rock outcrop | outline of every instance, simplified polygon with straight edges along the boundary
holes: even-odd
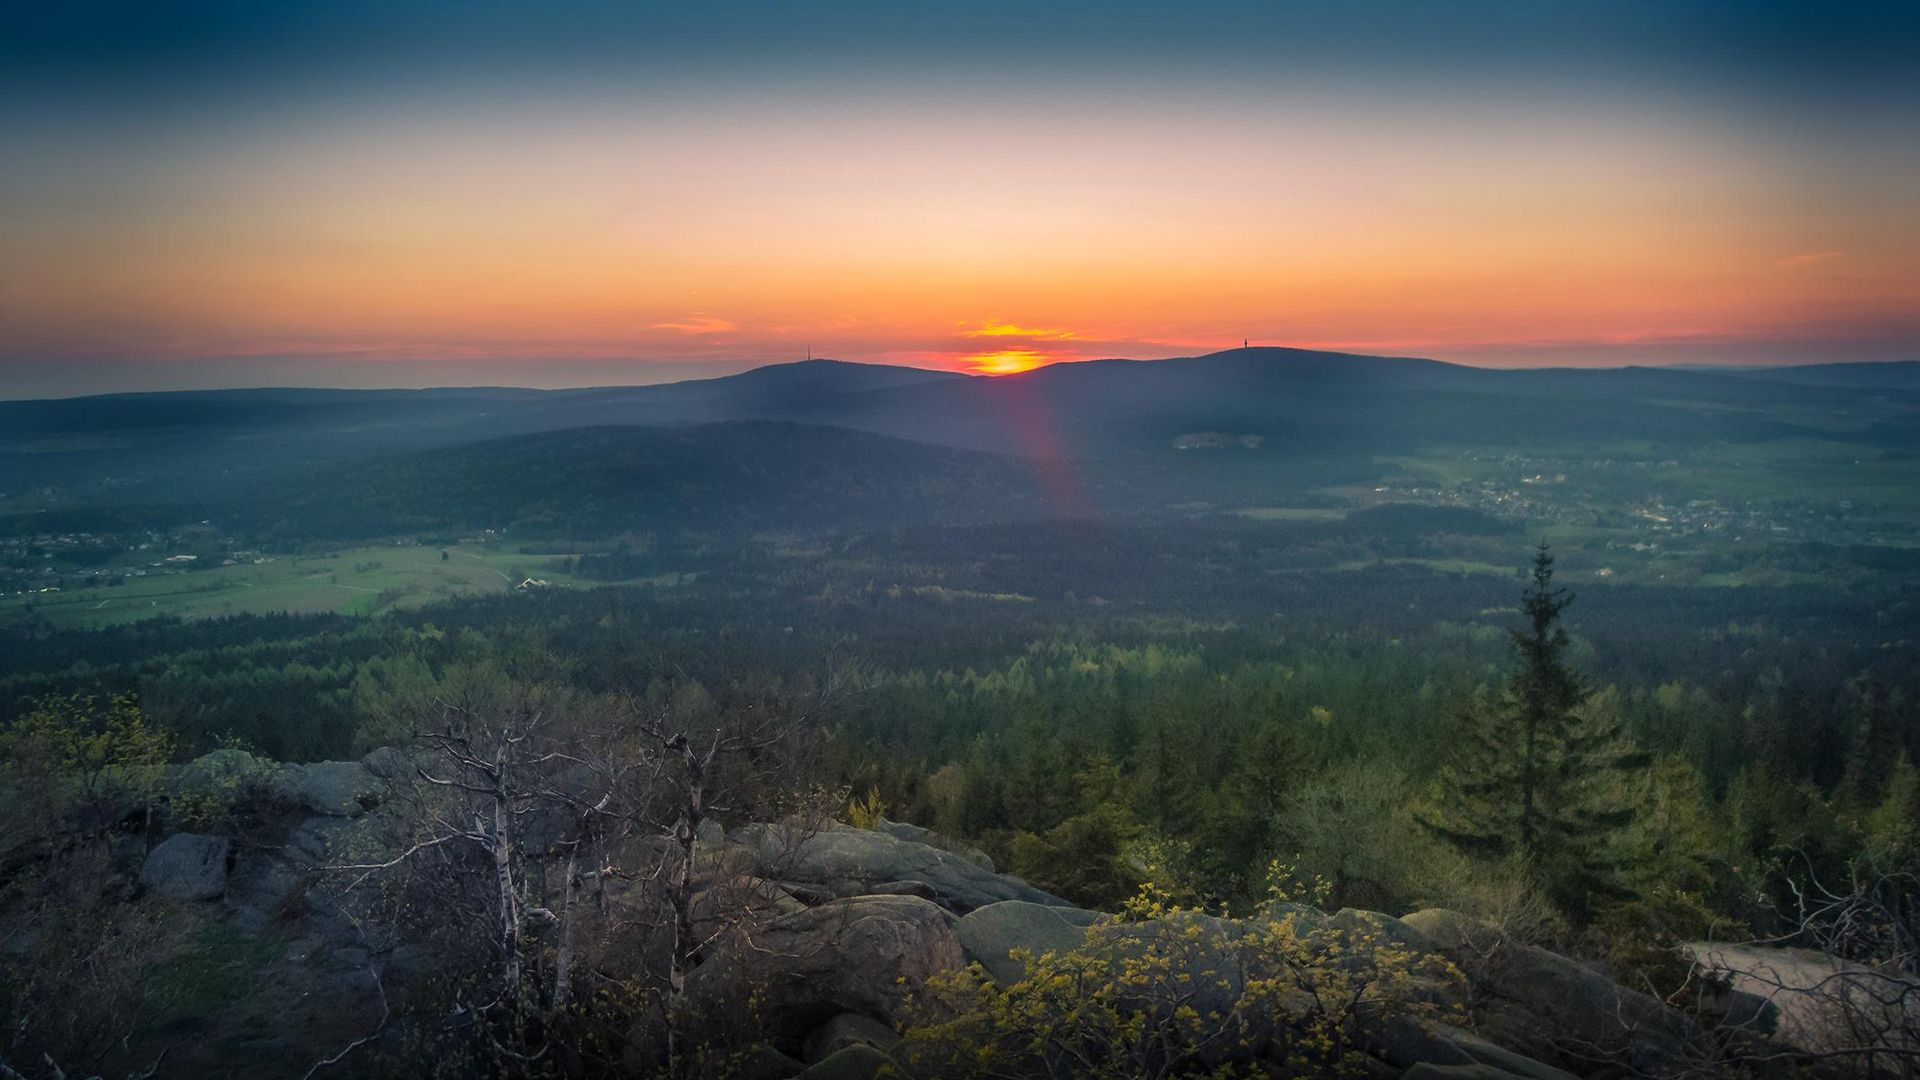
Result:
[[[1578,1071],[1606,1068],[1626,1069],[1637,1075],[1663,1075],[1677,1070],[1697,1032],[1689,1018],[1651,996],[1617,985],[1600,972],[1549,951],[1511,939],[1493,927],[1451,911],[1433,909],[1408,914],[1403,922],[1424,934],[1436,949],[1460,968],[1473,988],[1472,1014],[1477,1031],[1500,1046]]]
[[[876,894],[911,894],[913,884],[923,886],[932,901],[959,915],[999,901],[1018,900],[1054,906],[1071,906],[1068,902],[1011,877],[999,875],[962,856],[883,833],[834,824],[815,831],[791,824],[751,824],[732,831],[729,839],[753,853],[758,862],[758,875],[786,886],[799,885],[836,898]],[[788,889],[797,896],[803,890]]]
[[[287,801],[300,805],[312,813],[337,817],[358,816],[379,803],[388,785],[360,761],[325,761],[308,764],[285,766],[275,781],[277,790]]]
[[[808,1062],[817,1063],[848,1047],[862,1045],[884,1051],[900,1043],[900,1036],[892,1027],[858,1013],[841,1013],[813,1031],[807,1038],[804,1045],[804,1056]]]
[[[158,894],[178,900],[205,901],[218,899],[227,892],[228,862],[231,846],[228,838],[181,832],[171,836],[149,851],[140,872],[140,884]]]
[[[882,832],[901,840],[940,849],[959,855],[990,873],[995,872],[996,868],[992,858],[979,849],[953,840],[936,831],[917,825],[880,818],[873,826],[874,831]]]
[[[1893,971],[1871,967],[1808,949],[1701,943],[1690,946],[1698,972],[1714,987],[1709,1002],[1724,1013],[1727,1027],[1770,1035],[1785,1045],[1813,1054],[1827,1053],[1859,1042],[1862,1032],[1906,1033],[1909,1051],[1920,1051],[1912,1033],[1920,1033],[1920,980]]]
[[[883,1052],[867,1044],[856,1044],[841,1049],[798,1074],[797,1080],[870,1080],[878,1076],[891,1059]]]
[[[1432,909],[1401,917],[1276,903],[1243,920],[1189,912],[1123,920],[1079,907],[1009,876],[925,829],[883,820],[874,830],[749,823],[727,831],[709,818],[699,830],[688,914],[698,945],[688,958],[685,1005],[706,1032],[726,1033],[737,1076],[752,1078],[871,1078],[902,1050],[898,1026],[915,1018],[907,998],[932,978],[976,963],[1002,989],[1030,974],[1020,956],[1081,951],[1142,982],[1120,996],[1183,996],[1201,1013],[1234,1009],[1251,987],[1278,987],[1236,1039],[1209,1049],[1203,1065],[1259,1072],[1281,1068],[1317,1006],[1299,991],[1298,971],[1366,981],[1390,969],[1392,994],[1363,1000],[1342,1023],[1371,1076],[1431,1080],[1565,1080],[1578,1075],[1675,1075],[1703,1044],[1697,1023],[1661,1001],[1615,984],[1601,971],[1520,941],[1457,913]],[[238,751],[220,751],[172,771],[168,785],[185,807],[248,804],[215,834],[178,831],[143,855],[137,841],[125,857],[149,895],[193,902],[236,934],[272,944],[276,1012],[301,1021],[358,1000],[363,1020],[421,964],[419,942],[368,939],[347,914],[341,876],[325,868],[390,851],[412,803],[389,792],[415,768],[404,751],[377,751],[361,761],[282,766]],[[678,850],[667,837],[637,833],[605,857],[624,871],[598,894],[600,911],[580,918],[596,971],[659,972],[670,959],[669,875],[658,872]],[[1738,986],[1740,971],[1794,956],[1765,950],[1700,959],[1737,983],[1700,1010],[1726,1037],[1768,1038],[1781,1011]],[[314,1048],[287,1036],[289,1061]],[[546,834],[529,825],[530,845]],[[550,886],[565,878],[548,867]]]
[[[969,962],[978,962],[996,982],[1004,986],[1018,981],[1025,976],[1026,965],[1011,954],[1019,949],[1034,953],[1065,952],[1081,947],[1089,928],[1103,917],[1100,913],[1078,908],[1013,900],[999,902],[975,909],[954,924],[957,936]]]
[[[949,913],[927,899],[902,896],[863,896],[833,901],[779,918],[756,929],[749,939],[726,939],[688,980],[688,998],[695,1013],[722,1023],[751,996],[759,1003],[759,1016],[751,1018],[782,1038],[799,1038],[841,1013],[856,1013],[891,1025],[904,1020],[907,993],[935,974],[962,967],[965,959]]]

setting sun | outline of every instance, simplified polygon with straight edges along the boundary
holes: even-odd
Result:
[[[25,2],[0,19],[0,1013],[0,1076],[531,1079],[1199,1077],[1503,1078],[1920,1076],[1920,398],[1920,2],[1666,0],[958,0]]]
[[[974,355],[966,358],[969,371],[987,375],[1005,375],[1023,373],[1052,362],[1057,358],[1047,356],[1031,349],[1014,349]]]

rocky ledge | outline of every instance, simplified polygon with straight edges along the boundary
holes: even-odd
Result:
[[[714,934],[686,979],[686,1007],[718,1017],[752,997],[758,1043],[733,1057],[737,1076],[865,1078],[902,1061],[902,1030],[916,1022],[928,982],[961,969],[1002,988],[1019,985],[1038,956],[1074,953],[1125,961],[1154,954],[1155,940],[1179,937],[1183,960],[1148,971],[1144,978],[1177,981],[1205,973],[1195,1006],[1204,1012],[1273,973],[1256,971],[1244,943],[1281,925],[1304,952],[1286,952],[1282,966],[1310,957],[1365,972],[1389,951],[1409,974],[1393,1002],[1353,1009],[1344,1022],[1369,1076],[1415,1080],[1551,1080],[1584,1075],[1680,1076],[1735,1038],[1791,1055],[1799,1027],[1776,1030],[1780,1010],[1764,997],[1717,980],[1709,1009],[1681,1009],[1615,982],[1591,966],[1522,942],[1459,913],[1427,909],[1402,916],[1281,904],[1238,920],[1185,911],[1122,917],[1080,908],[994,869],[987,858],[913,826],[883,821],[876,829],[744,822],[727,831],[710,822],[700,832],[692,919],[705,931],[720,927],[721,889],[748,902],[724,904],[751,932]],[[181,830],[140,846],[137,902],[183,905],[222,923],[226,933],[277,945],[258,977],[263,990],[239,1007],[272,1011],[274,1035],[245,1040],[232,1018],[204,1017],[206,1032],[247,1053],[254,1075],[302,1072],[346,1032],[377,1029],[387,1010],[387,987],[403,983],[419,956],[404,940],[370,944],[346,916],[324,871],[396,809],[388,785],[409,768],[404,754],[385,749],[358,761],[282,766],[229,750],[176,769],[167,783],[175,799],[270,805],[278,813],[247,837]],[[1283,1073],[1298,997],[1284,999],[1207,1065],[1265,1074]]]

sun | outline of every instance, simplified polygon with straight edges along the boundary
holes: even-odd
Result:
[[[989,375],[1003,375],[1016,374],[1032,370],[1049,362],[1048,357],[1036,351],[1027,349],[1013,349],[973,355],[965,358],[973,372]]]

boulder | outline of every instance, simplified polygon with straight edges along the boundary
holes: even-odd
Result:
[[[345,861],[340,850],[350,836],[356,832],[355,823],[337,817],[315,816],[304,819],[294,829],[289,837],[286,851],[291,861],[308,867],[335,861]]]
[[[1433,909],[1410,914],[1400,921],[1422,934],[1464,973],[1471,985],[1475,1027],[1482,1036],[1507,1049],[1579,1072],[1625,1069],[1642,1075],[1660,1075],[1678,1069],[1697,1030],[1687,1017],[1651,996],[1617,985],[1600,972],[1552,952],[1514,940],[1495,928],[1452,911]]]
[[[1380,913],[1358,909],[1345,909],[1317,919],[1294,915],[1295,933],[1308,945],[1318,964],[1340,964],[1353,971],[1383,966],[1402,974],[1397,991],[1404,999],[1422,1005],[1433,1016],[1464,1022],[1469,1014],[1472,990],[1463,972],[1443,955],[1432,940],[1404,920]]]
[[[158,894],[180,900],[201,901],[217,899],[226,893],[230,844],[228,838],[187,833],[176,833],[155,847],[147,856],[140,872],[140,884]]]
[[[312,813],[338,817],[358,816],[377,804],[386,792],[386,784],[361,762],[325,761],[307,764],[284,766],[276,782],[276,789],[283,798],[303,806]]]
[[[925,899],[901,896],[873,896],[838,900],[776,919],[745,938],[727,937],[716,943],[712,956],[693,970],[688,980],[688,1000],[695,1013],[720,1023],[751,998],[757,1000],[758,1020],[779,1037],[798,1039],[841,1012],[853,1012],[894,1024],[903,1018],[906,993],[936,974],[961,967],[965,959],[948,913]]]
[[[172,795],[214,800],[220,807],[230,806],[247,799],[272,794],[283,768],[278,763],[235,748],[213,750],[171,771],[166,787]]]
[[[1464,1065],[1436,1065],[1424,1063],[1416,1065],[1402,1074],[1402,1080],[1524,1080],[1519,1075],[1484,1064]]]
[[[375,777],[389,781],[413,775],[415,768],[414,758],[405,751],[396,747],[387,746],[374,749],[360,759],[360,763]]]
[[[232,909],[232,918],[245,929],[255,932],[265,928],[277,917],[294,909],[297,898],[308,883],[308,877],[283,859],[258,858],[239,861],[229,878],[227,892]]]
[[[990,904],[968,913],[955,923],[955,932],[969,962],[978,962],[996,982],[1006,987],[1025,976],[1025,964],[1009,955],[1015,950],[1025,949],[1037,954],[1066,952],[1082,947],[1089,929],[1102,917],[1100,912],[1014,900]]]
[[[1425,1066],[1490,1071],[1483,1074],[1501,1080],[1512,1076],[1524,1080],[1575,1080],[1572,1073],[1505,1049],[1471,1033],[1449,1025],[1416,1019],[1402,1010],[1365,1010],[1360,1012],[1357,1035],[1361,1045],[1374,1057],[1395,1067],[1414,1068]]]
[[[770,1046],[763,1045],[746,1052],[730,1063],[731,1070],[722,1074],[736,1080],[789,1080],[805,1070],[806,1064],[789,1056]]]
[[[702,940],[711,938],[731,924],[748,922],[761,923],[806,910],[805,906],[773,883],[743,875],[730,880],[714,882],[692,894],[689,904],[693,933]]]
[[[847,884],[861,888],[862,895],[895,895],[916,896],[936,903],[941,899],[940,894],[926,882],[915,880],[883,882],[869,885],[851,881]]]
[[[1737,1031],[1756,1036],[1771,1036],[1779,1032],[1783,1010],[1773,997],[1782,989],[1766,985],[1764,993],[1735,987],[1733,974],[1718,965],[1718,960],[1703,958],[1695,945],[1695,967],[1690,973],[1690,986],[1694,995],[1695,1019],[1710,1026]]]
[[[1314,930],[1328,929],[1338,931],[1346,938],[1367,943],[1369,949],[1385,946],[1393,946],[1412,953],[1427,954],[1437,952],[1436,943],[1416,927],[1402,919],[1382,913],[1362,909],[1344,908],[1331,915],[1316,919],[1301,916],[1298,921]]]
[[[1141,973],[1138,980],[1123,980],[1118,1000],[1129,1007],[1162,1001],[1174,992],[1201,1015],[1229,1013],[1245,996],[1249,980],[1273,979],[1278,987],[1290,986],[1288,957],[1262,946],[1262,925],[1189,911],[1140,922],[1115,922],[1097,925],[1088,936],[1087,952],[1106,961],[1114,975],[1134,969]],[[1308,1003],[1285,989],[1262,1018],[1268,1026],[1250,1037],[1252,1053],[1262,1053],[1261,1041],[1274,1037],[1302,1015]]]
[[[872,827],[873,831],[884,833],[904,841],[932,846],[942,846],[931,839],[934,835],[930,829],[908,823],[892,821],[884,818],[879,818]]]
[[[966,859],[990,873],[995,872],[995,866],[991,858],[979,849],[953,842],[941,834],[921,826],[879,818],[873,826],[873,830],[893,836],[897,839],[942,849]]]
[[[899,1043],[901,1038],[893,1028],[876,1020],[854,1013],[841,1013],[806,1037],[804,1056],[808,1062],[817,1063],[849,1046],[864,1045],[885,1051]]]
[[[1284,900],[1275,900],[1264,904],[1260,909],[1260,913],[1276,920],[1284,920],[1291,919],[1294,926],[1301,931],[1317,929],[1327,921],[1328,916],[1319,909],[1300,902]]]
[[[780,881],[814,885],[841,897],[864,895],[876,886],[905,881],[920,882],[929,888],[940,906],[959,915],[998,901],[1019,900],[1055,906],[1072,906],[1067,902],[1015,879],[994,874],[960,855],[883,833],[836,825],[817,832],[786,824],[752,824],[734,831],[733,840],[753,852],[760,864],[759,875]]]
[[[892,1061],[887,1054],[869,1045],[856,1044],[844,1048],[799,1073],[797,1080],[872,1080]]]
[[[1699,943],[1689,946],[1694,958],[1696,979],[1722,987],[1716,996],[1703,995],[1703,1006],[1720,1008],[1724,1025],[1755,1035],[1766,1035],[1787,1046],[1816,1054],[1858,1044],[1860,1031],[1909,1032],[1920,1030],[1920,981],[1887,968],[1873,968],[1816,950],[1755,945]]]

